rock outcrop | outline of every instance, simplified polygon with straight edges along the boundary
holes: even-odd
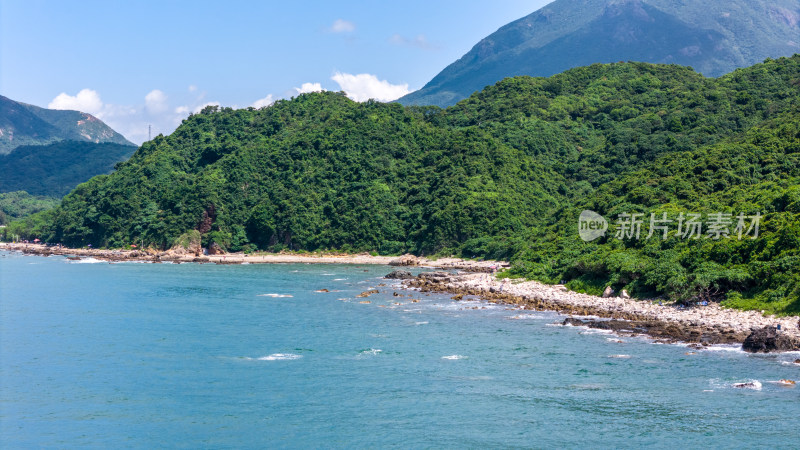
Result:
[[[780,331],[775,327],[767,326],[762,328],[754,330],[744,341],[742,345],[742,349],[747,352],[754,353],[764,353],[800,350],[800,340],[794,337]]]
[[[389,265],[394,266],[416,266],[420,264],[419,258],[413,255],[409,254],[404,254],[398,258],[393,260],[389,262]]]
[[[209,245],[208,250],[208,255],[222,255],[226,254],[225,250],[218,244],[215,242]]]
[[[403,270],[397,269],[384,276],[384,278],[389,279],[410,279],[415,277],[409,272],[404,270]]]

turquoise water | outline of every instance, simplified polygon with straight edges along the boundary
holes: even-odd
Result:
[[[580,328],[553,326],[559,315],[508,309],[476,301],[455,302],[442,295],[394,297],[391,284],[362,304],[356,294],[387,281],[378,278],[390,270],[380,266],[310,265],[87,264],[58,257],[46,258],[0,252],[0,447],[194,448],[335,447],[679,447],[796,447],[800,417],[800,388],[786,388],[770,382],[783,378],[800,379],[800,366],[791,363],[798,354],[752,356],[726,346],[689,355],[685,346],[652,344],[643,338],[621,338]],[[760,380],[761,390],[732,388],[732,383]]]

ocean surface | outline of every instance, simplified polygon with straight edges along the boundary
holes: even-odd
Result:
[[[783,378],[800,380],[799,354],[748,355],[732,347],[717,347],[692,354],[686,346],[654,344],[645,338],[623,338],[583,328],[554,325],[564,318],[556,314],[515,310],[474,300],[456,302],[445,296],[394,289],[395,284],[380,278],[391,270],[384,266],[278,264],[250,265],[110,263],[0,252],[0,448],[119,448],[491,448],[532,447],[797,448],[800,442],[800,387],[783,387],[774,382]],[[759,389],[735,388],[733,384],[758,380]],[[381,293],[357,299],[356,295],[373,287]]]

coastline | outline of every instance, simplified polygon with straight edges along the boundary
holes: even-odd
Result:
[[[756,311],[744,311],[724,308],[715,303],[702,306],[683,308],[673,305],[660,305],[656,300],[644,300],[615,297],[599,297],[570,291],[562,285],[547,285],[534,281],[512,282],[508,279],[501,281],[483,274],[467,274],[427,273],[403,282],[405,287],[422,291],[454,294],[453,300],[459,301],[465,296],[473,296],[492,302],[512,305],[526,310],[555,311],[568,316],[562,324],[608,330],[624,335],[647,335],[659,342],[668,343],[685,342],[696,348],[718,344],[741,344],[763,329],[773,329],[776,325],[781,324],[780,337],[792,343],[795,348],[766,350],[771,351],[799,350],[800,340],[799,316],[776,317],[763,315]]]
[[[506,262],[465,260],[457,258],[439,258],[435,260],[407,255],[401,257],[375,256],[367,254],[299,254],[288,253],[248,255],[236,254],[197,256],[190,253],[128,250],[80,249],[47,246],[42,244],[18,244],[0,243],[0,250],[14,251],[41,256],[60,255],[75,259],[89,257],[110,262],[133,261],[151,262],[233,264],[270,264],[293,263],[320,264],[366,264],[451,270],[459,272],[424,272],[415,278],[409,273],[402,277],[402,287],[421,291],[453,294],[453,301],[459,301],[465,296],[472,296],[496,303],[508,304],[526,310],[555,311],[568,316],[562,324],[608,330],[623,335],[648,335],[657,342],[671,343],[684,342],[698,349],[715,344],[742,344],[756,331],[781,325],[781,336],[791,341],[794,350],[800,350],[800,316],[775,317],[763,315],[756,311],[744,311],[724,308],[715,303],[682,309],[674,305],[661,305],[655,300],[645,300],[615,297],[600,297],[573,292],[561,285],[548,285],[535,281],[499,280],[490,275],[492,265],[508,266]]]
[[[399,256],[374,256],[366,253],[358,254],[306,254],[284,253],[262,253],[250,255],[239,253],[229,253],[218,255],[203,255],[197,256],[193,253],[172,251],[160,252],[144,250],[117,250],[61,247],[40,244],[0,243],[0,250],[17,251],[27,254],[42,256],[60,255],[70,257],[89,257],[110,262],[123,261],[166,262],[180,263],[251,264],[307,263],[314,264],[357,264],[409,266],[476,272],[489,272],[492,265],[509,266],[507,262],[466,260],[458,258],[442,258],[432,259],[407,255]]]

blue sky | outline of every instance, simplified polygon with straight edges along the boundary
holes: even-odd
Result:
[[[12,99],[44,107],[80,110],[94,114],[137,144],[147,139],[147,125],[152,124],[154,134],[172,132],[184,117],[208,103],[235,107],[260,106],[313,89],[344,90],[356,101],[372,97],[387,101],[419,88],[484,37],[505,24],[537,10],[551,0],[442,1],[389,1],[367,0],[343,2],[317,1],[272,2],[216,1],[70,1],[0,0],[0,93]]]

